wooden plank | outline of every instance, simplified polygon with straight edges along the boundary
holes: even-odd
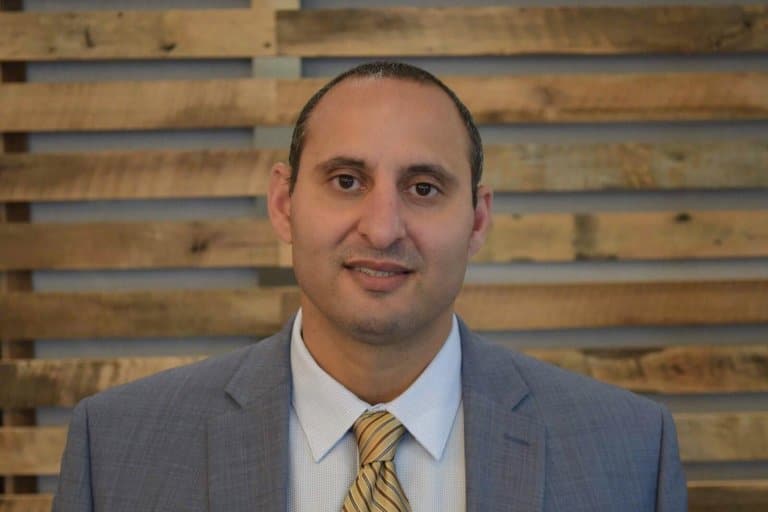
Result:
[[[759,280],[743,281],[601,283],[577,284],[467,285],[456,301],[457,312],[476,330],[542,329],[635,326],[710,325],[764,323],[768,321],[768,281]]]
[[[689,413],[675,414],[674,418],[679,430],[680,450],[681,459],[685,462],[698,462],[704,460],[731,461],[755,461],[768,459],[768,412],[742,412],[740,413]],[[66,427],[13,427],[0,430],[0,460],[0,469],[7,473],[21,475],[43,475],[56,474],[59,469],[59,461],[65,445],[66,435]],[[715,442],[721,451],[715,454],[706,445],[711,442]],[[708,489],[711,493],[711,487],[703,487],[699,489]],[[749,492],[754,493],[753,487]]]
[[[768,141],[709,141],[700,143],[517,144],[485,146],[484,182],[498,192],[557,192],[570,191],[768,188]],[[146,151],[16,154],[0,154],[0,201],[48,201],[258,196],[266,194],[269,167],[276,161],[286,161],[288,154],[285,150],[217,149],[186,151]]]
[[[571,371],[582,374],[607,383],[637,392],[671,394],[693,394],[747,392],[768,392],[768,345],[689,345],[650,348],[570,349],[522,349],[524,353]]]
[[[571,371],[637,392],[673,394],[694,394],[768,391],[768,345],[708,346],[704,345],[649,348],[581,349],[522,349],[524,353]],[[117,385],[132,381],[163,370],[198,360],[196,356],[172,356],[107,359],[29,359],[0,363],[0,406],[9,408],[54,406],[61,407],[72,406],[85,397]]]
[[[710,53],[764,51],[768,48],[768,15],[765,6],[586,7],[524,8],[509,7],[282,10],[277,12],[280,54],[296,56],[480,55],[542,54]],[[209,9],[201,10],[61,12],[30,12],[0,15],[0,60],[14,61],[114,59],[215,58],[253,57],[275,54],[275,14],[269,9]]]
[[[485,167],[483,180],[496,191],[509,192],[555,192],[611,190],[658,190],[748,188],[768,188],[768,141],[710,141],[698,143],[619,143],[597,144],[521,144],[488,146],[485,150]]]
[[[82,399],[97,392],[147,376],[171,368],[200,360],[203,356],[168,356],[164,357],[140,357],[109,359],[32,359],[3,363],[0,367],[0,380],[3,384],[3,388],[0,392],[0,404],[4,407],[21,407],[23,403],[32,406],[52,405],[63,406],[73,406]]]
[[[516,123],[650,121],[667,121],[762,119],[768,117],[768,73],[754,72],[713,73],[709,72],[665,73],[609,73],[493,76],[440,76],[442,80],[453,89],[471,111],[476,122],[480,124]],[[325,79],[278,80],[277,87],[278,102],[273,118],[288,123],[292,123],[305,102],[325,83]]]
[[[12,383],[20,388],[16,391],[7,389],[2,392],[2,403],[9,406],[23,403],[58,404],[62,406],[72,406],[85,397],[120,384],[126,383],[171,368],[199,360],[202,357],[186,356],[174,357],[150,357],[95,360],[81,359],[57,360],[30,360],[8,363],[3,366],[0,379],[5,383]],[[27,384],[41,386],[35,390],[28,389],[23,392],[21,388]]]
[[[768,210],[762,211],[725,211],[553,214],[496,215],[487,241],[475,258],[475,262],[549,261],[600,260],[654,260],[728,258],[743,258],[768,256]],[[19,255],[29,260],[32,255]]]
[[[12,427],[0,428],[0,468],[5,474],[20,475],[51,475],[59,473],[60,460],[66,441],[67,428],[37,426],[39,427]]]
[[[275,81],[268,79],[219,79],[215,80],[160,80],[127,82],[117,81],[75,83],[37,83],[0,85],[0,131],[63,131],[120,130],[164,128],[225,127],[248,126],[261,123],[274,124],[273,112],[275,103]]]
[[[0,512],[50,512],[52,507],[53,495],[48,493],[43,494],[12,494],[0,495]]]
[[[169,80],[122,82],[3,84],[0,88],[0,131],[79,131],[250,126],[291,124],[303,104],[324,81],[319,79],[223,79],[219,80]],[[727,120],[768,118],[768,72],[724,72],[720,73],[695,73],[561,74],[553,75],[446,77],[446,81],[466,103],[479,123],[534,122],[575,122]]]
[[[457,300],[456,308],[470,326],[478,330],[544,329],[590,327],[748,324],[768,322],[768,281],[764,280],[736,281],[492,285],[466,285]],[[189,290],[173,291],[5,293],[0,295],[0,336],[24,339],[168,336],[245,335],[269,334],[277,330],[299,305],[297,288],[250,288],[226,290]]]
[[[544,53],[577,54],[666,53],[706,53],[764,51],[768,49],[768,7],[752,6],[576,7],[534,8],[528,7],[333,9],[289,11],[277,11],[277,28],[278,50],[280,54],[318,57],[327,56],[454,55],[507,55]]]
[[[0,270],[35,269],[69,269],[190,268],[276,266],[291,266],[291,248],[279,241],[267,219],[233,218],[216,220],[84,223],[0,223]],[[741,258],[768,256],[768,211],[700,211],[692,212],[496,215],[487,242],[473,260],[478,263],[502,263],[514,261],[546,261]]]
[[[275,55],[275,29],[274,12],[270,9],[216,9],[190,10],[144,11],[109,10],[90,12],[34,12],[0,13],[0,60],[15,61],[80,60],[105,59],[230,58]]]
[[[112,152],[17,154],[0,155],[0,201],[46,201],[179,198],[255,196],[266,194],[270,166],[277,161],[287,161],[288,152],[282,150],[226,149],[178,151],[167,150]]]
[[[0,335],[19,338],[64,338],[139,337],[147,335],[170,336],[252,334],[270,334],[276,332],[297,306],[297,292],[290,288],[243,288],[227,290],[197,290],[105,292],[0,294],[0,309],[6,313],[0,319]]]
[[[688,483],[689,503],[689,512],[722,512],[726,510],[730,512],[764,512],[768,506],[768,480],[725,480],[723,481],[692,481]],[[0,495],[0,512],[49,512],[52,505],[52,494],[40,494],[38,495]]]
[[[733,413],[679,413],[674,415],[679,438],[681,459],[687,462],[759,461],[768,459],[768,412],[735,412]]]
[[[4,249],[0,256],[0,269],[84,269],[101,268],[118,269],[141,268],[187,268],[273,266],[291,266],[290,246],[280,243],[267,219],[232,218],[232,219],[177,222],[172,221],[83,223],[73,224],[24,224],[18,223],[0,224],[0,244]]]
[[[688,511],[693,512],[762,512],[768,509],[768,480],[712,480],[708,481],[692,481],[688,483]]]
[[[445,80],[465,102],[479,123],[530,122],[579,122],[689,120],[761,119],[768,117],[768,73],[750,72],[720,73],[658,73],[648,73],[515,76],[449,77]]]

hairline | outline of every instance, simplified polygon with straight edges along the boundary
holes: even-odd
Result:
[[[309,131],[309,122],[320,101],[339,84],[350,79],[387,79],[407,81],[423,85],[430,85],[442,90],[452,102],[465,130],[467,146],[467,157],[471,174],[472,204],[476,207],[477,199],[477,190],[482,174],[483,157],[482,144],[479,133],[469,110],[452,90],[435,76],[421,68],[397,62],[379,61],[360,65],[341,73],[321,87],[304,105],[298,117],[293,131],[289,156],[290,173],[289,182],[289,194],[293,191],[298,175],[301,158]]]

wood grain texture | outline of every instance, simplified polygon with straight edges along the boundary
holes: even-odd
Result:
[[[743,412],[739,413],[686,413],[674,415],[675,422],[679,426],[680,454],[683,462],[692,462],[710,460],[710,455],[714,455],[720,461],[752,461],[768,459],[768,413],[756,412]],[[66,427],[12,427],[0,430],[0,455],[0,467],[6,474],[29,475],[42,475],[57,474],[59,467],[59,461],[65,445]],[[707,443],[716,443],[720,451],[715,455],[709,447]]]
[[[486,242],[474,259],[478,262],[548,261],[603,260],[659,260],[725,258],[743,258],[768,256],[768,210],[762,211],[723,211],[563,214],[497,215],[493,217],[492,229]]]
[[[67,429],[60,427],[39,427],[10,427],[0,428],[0,469],[4,474],[21,475],[50,475],[59,473],[59,462],[65,445]]]
[[[551,329],[562,328],[635,326],[714,325],[768,323],[768,280],[732,281],[501,285],[466,285],[457,299],[456,308],[471,327],[477,330]],[[0,293],[0,336],[23,339],[52,338],[56,339],[113,337],[247,335],[269,334],[276,331],[298,306],[298,288],[250,288],[226,290],[187,290],[175,291]]]
[[[251,126],[292,124],[302,105],[325,81],[318,79],[274,80],[269,79],[224,79],[220,80],[169,80],[122,82],[4,84],[0,86],[0,131],[78,131]],[[725,72],[720,73],[693,73],[561,74],[553,75],[445,77],[446,81],[466,103],[479,123],[656,121],[768,119],[768,72]]]
[[[692,212],[496,215],[486,243],[473,260],[478,263],[503,263],[515,261],[646,260],[768,257],[768,211],[700,211]],[[0,270],[53,269],[212,268],[218,267],[291,266],[291,248],[280,242],[267,219],[232,218],[215,220],[83,223],[0,223]]]
[[[32,494],[28,495],[22,494],[8,494],[4,495],[0,494],[0,512],[50,512],[52,507],[53,495],[46,493],[44,494]]]
[[[485,167],[483,181],[497,192],[555,192],[574,191],[768,188],[768,141],[713,141],[700,143],[624,144],[532,144],[490,145],[485,147]],[[266,194],[268,172],[274,162],[288,160],[286,150],[217,149],[211,150],[12,154],[0,154],[0,201],[49,201],[261,196]]]
[[[169,356],[165,357],[141,357],[105,359],[31,359],[0,363],[0,380],[3,384],[3,388],[0,392],[0,407],[4,407],[39,406],[44,405],[73,406],[82,399],[103,390],[148,376],[170,368],[192,363],[201,359],[201,356]]]
[[[637,392],[648,393],[681,394],[748,392],[768,392],[768,345],[729,345],[723,346],[701,345],[680,346],[645,348],[575,349],[522,349],[524,353],[571,371],[617,386]]]
[[[277,36],[280,55],[292,56],[483,55],[541,54],[712,53],[762,51],[768,49],[768,10],[763,6],[593,7],[519,8],[512,7],[277,10]],[[147,11],[6,13],[0,15],[0,60],[13,61],[163,58],[228,58],[266,56],[276,54],[275,14],[270,8]]]
[[[480,285],[466,285],[456,301],[456,310],[472,328],[478,330],[536,329],[635,326],[707,325],[765,323],[768,319],[768,280],[745,281],[601,283],[579,284]]]
[[[768,392],[768,345],[735,345],[731,346],[680,346],[651,348],[579,349],[522,349],[524,353],[571,371],[637,392],[673,394]],[[190,363],[201,358],[194,356],[170,356],[103,359],[28,359],[0,363],[0,407],[12,408],[53,406],[62,407],[72,406],[83,398],[114,386],[135,380],[166,369]]]
[[[0,60],[11,61],[85,60],[104,59],[230,58],[275,55],[275,32],[274,11],[265,9],[217,9],[195,10],[146,11],[34,12],[0,13]]]
[[[768,117],[768,73],[751,72],[733,73],[657,73],[597,74],[569,74],[522,76],[446,77],[445,81],[465,103],[479,123],[532,122],[576,122],[747,119],[759,119]]]
[[[0,294],[0,309],[6,313],[0,319],[0,336],[19,338],[64,338],[139,337],[147,335],[176,336],[249,334],[254,335],[275,333],[295,310],[298,304],[296,290],[291,288],[244,288],[225,290],[190,290],[121,292],[33,293]]]
[[[679,439],[681,460],[691,462],[736,461],[749,461],[766,460],[768,456],[768,412],[735,412],[733,413],[680,413],[674,415]]]
[[[716,7],[682,6],[646,7],[582,7],[520,8],[512,7],[337,9],[277,11],[278,52],[285,55],[320,56],[461,55],[506,55],[543,53],[574,54],[671,53],[706,53],[763,51],[768,49],[768,9],[764,6],[720,6]]]
[[[267,79],[221,79],[217,80],[160,80],[127,82],[115,81],[72,83],[37,83],[0,85],[0,131],[75,131],[250,126],[261,123],[274,124],[275,81]]]
[[[768,188],[768,142],[757,140],[686,143],[531,144],[497,145],[486,147],[483,181],[496,191],[511,192],[557,192],[576,191]]]
[[[111,222],[87,224],[0,224],[0,246],[5,247],[0,257],[0,270],[28,268],[41,269],[83,269],[100,268],[119,269],[142,268],[188,268],[266,266],[291,266],[290,248],[279,242],[268,220],[264,219],[233,218],[227,219],[180,222],[167,221],[137,222]]]
[[[768,480],[725,480],[721,481],[692,481],[688,483],[689,505],[688,512],[764,512],[768,506]],[[52,494],[40,494],[38,495],[0,495],[0,512],[49,512],[52,505]]]
[[[36,347],[27,340],[14,339],[0,336],[0,360],[4,360],[34,357]],[[37,478],[2,475],[0,479],[0,493],[33,493],[38,491]],[[0,275],[0,291],[26,292],[32,289],[32,272],[8,272]],[[29,204],[0,204],[0,222],[29,222],[31,218],[31,209]],[[36,421],[36,410],[6,410],[0,412],[0,423],[5,426],[35,425]],[[27,80],[27,66],[23,63],[0,62],[0,84],[24,82]],[[23,133],[0,133],[0,152],[13,153],[28,151],[29,147],[27,135]],[[0,0],[0,11],[20,11],[24,8],[22,0]]]
[[[768,480],[711,480],[709,481],[692,481],[688,483],[689,502],[688,507],[689,512],[762,512],[768,508]]]
[[[47,201],[221,197],[258,196],[266,194],[269,170],[273,163],[287,160],[287,150],[212,149],[189,151],[153,151],[17,154],[0,154],[0,201]]]

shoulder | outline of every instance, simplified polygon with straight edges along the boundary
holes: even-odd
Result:
[[[202,419],[227,411],[236,405],[227,391],[228,386],[240,375],[263,372],[280,366],[282,349],[288,346],[279,334],[242,348],[223,354],[210,357],[200,361],[166,370],[101,392],[82,401],[79,407],[87,410],[92,421],[120,422],[132,417],[143,418],[164,416],[191,419]],[[263,375],[248,375],[254,380],[267,377]],[[251,371],[250,367],[260,363],[264,365]]]
[[[517,369],[530,388],[532,396],[542,409],[555,408],[569,408],[589,411],[596,415],[604,415],[613,417],[626,415],[629,420],[637,416],[658,418],[664,407],[655,401],[622,388],[596,380],[590,377],[569,371],[521,353],[513,353],[512,358]]]
[[[217,389],[221,390],[226,382],[236,370],[244,357],[252,347],[248,346],[223,354],[209,357],[200,361],[171,368],[137,380],[111,388],[90,397],[89,401],[91,405],[106,404],[114,401],[129,400],[135,397],[146,400],[163,401],[164,395],[172,395],[198,393],[208,394],[212,390]]]
[[[657,402],[624,389],[569,371],[527,355],[489,342],[471,333],[469,347],[475,354],[472,358],[480,364],[495,366],[502,380],[513,385],[521,385],[526,388],[526,397],[518,407],[546,424],[551,433],[574,429],[603,427],[640,429],[644,431],[658,431],[667,412],[665,407]]]

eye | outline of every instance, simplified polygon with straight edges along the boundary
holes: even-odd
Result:
[[[415,184],[411,187],[412,191],[419,197],[430,197],[435,195],[438,191],[437,187],[430,183],[421,182]]]
[[[339,189],[344,190],[354,190],[360,187],[359,181],[356,177],[349,175],[345,174],[341,174],[334,177],[333,180],[335,184]]]

